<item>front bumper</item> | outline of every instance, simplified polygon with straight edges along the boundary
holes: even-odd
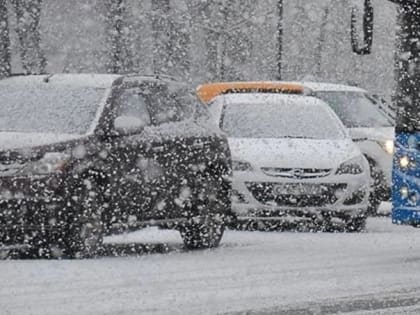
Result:
[[[54,234],[61,229],[61,225],[65,222],[65,202],[61,195],[53,189],[58,188],[59,180],[51,177],[40,177],[38,178],[0,178],[0,247],[12,244],[24,244],[29,243],[36,239],[44,239],[49,235]]]
[[[6,200],[0,201],[0,245],[17,244],[21,244],[30,242],[34,239],[45,239],[48,235],[55,234],[60,230],[65,221],[64,217],[64,202],[60,199],[55,198],[51,200]]]
[[[232,208],[239,221],[246,220],[295,220],[306,220],[321,219],[327,216],[348,219],[365,214],[368,208],[369,192],[369,173],[364,173],[360,175],[342,176],[331,176],[318,179],[299,180],[277,178],[248,172],[235,172],[233,178],[233,189]],[[279,194],[275,189],[280,185],[290,185],[297,188],[291,191],[286,194]],[[307,194],[299,188],[315,187],[317,191],[321,189],[322,193]]]

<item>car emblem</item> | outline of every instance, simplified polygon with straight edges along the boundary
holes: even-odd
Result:
[[[302,169],[293,169],[291,173],[293,178],[301,178],[304,174],[304,170]]]

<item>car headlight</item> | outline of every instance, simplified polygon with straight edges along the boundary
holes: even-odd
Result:
[[[253,169],[250,163],[249,162],[234,160],[232,162],[232,169],[235,171],[252,171]]]
[[[409,190],[407,186],[402,186],[400,189],[400,194],[402,199],[407,199],[409,195]]]
[[[403,156],[401,157],[400,157],[398,162],[400,167],[404,169],[410,168],[414,168],[416,165],[415,161],[411,159],[407,156]]]
[[[26,165],[22,172],[23,173],[28,174],[41,175],[45,175],[57,172],[62,171],[70,159],[70,155],[65,153],[59,152],[47,152],[41,159],[30,163]]]
[[[378,143],[386,153],[391,154],[395,153],[394,152],[394,141],[392,140],[387,140],[385,141],[378,141]]]
[[[363,173],[363,168],[364,170],[363,163],[363,158],[364,157],[360,156],[359,157],[353,158],[345,162],[340,165],[336,172],[337,175],[348,174],[355,175]]]

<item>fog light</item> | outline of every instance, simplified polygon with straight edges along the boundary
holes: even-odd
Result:
[[[407,199],[409,194],[409,190],[408,187],[404,186],[400,189],[401,198],[402,197],[403,199]]]
[[[249,203],[246,199],[244,195],[236,190],[232,190],[232,202],[235,203],[242,203],[246,204]]]
[[[365,188],[361,188],[355,192],[354,191],[350,197],[349,197],[344,201],[344,205],[353,205],[361,203],[364,199],[366,194],[366,190]]]
[[[401,157],[399,162],[401,167],[403,168],[407,168],[410,164],[410,161],[408,157],[406,156],[402,157]]]

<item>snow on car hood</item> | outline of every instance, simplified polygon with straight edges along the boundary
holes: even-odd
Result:
[[[363,139],[379,141],[393,140],[394,138],[394,128],[392,127],[384,127],[382,128],[350,128],[349,131],[352,138],[353,139]]]
[[[0,132],[0,151],[37,147],[45,145],[49,145],[77,139],[82,137],[81,135],[67,134],[36,133],[7,132]]]
[[[350,139],[336,140],[291,139],[278,138],[272,139],[229,138],[229,144],[232,154],[233,160],[245,161],[261,167],[312,168],[330,168],[337,167],[343,162],[361,154],[358,148]]]

